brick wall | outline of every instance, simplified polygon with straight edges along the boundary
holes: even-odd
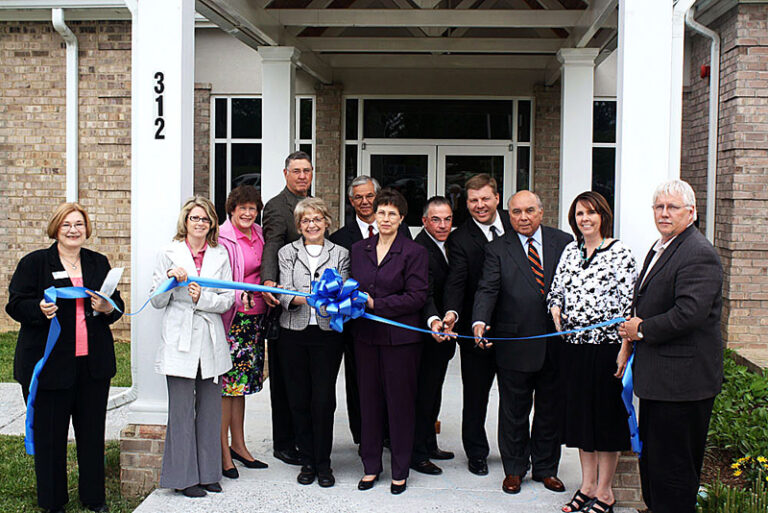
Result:
[[[211,84],[195,84],[194,105],[194,194],[210,197],[210,153],[211,99]]]
[[[339,189],[341,181],[341,152],[342,98],[343,86],[339,84],[324,85],[319,83],[315,88],[316,92],[316,122],[315,139],[316,143],[315,154],[315,188],[314,195],[323,199],[329,207],[331,218],[335,220],[339,219]]]
[[[3,200],[0,211],[3,221],[0,231],[0,303],[7,303],[7,285],[20,257],[31,251],[48,246],[52,242],[43,234],[53,208],[65,199],[65,78],[66,74],[65,45],[50,23],[24,22],[0,22],[0,179]],[[129,22],[111,22],[68,22],[79,41],[80,71],[79,120],[80,131],[79,188],[80,201],[92,217],[94,232],[87,246],[106,254],[112,265],[127,267],[120,288],[128,305],[130,288],[130,47],[131,35]],[[130,338],[129,322],[122,320],[112,327],[117,337]],[[18,325],[3,312],[0,316],[0,330],[18,329]]]
[[[715,244],[721,256],[725,274],[724,279],[723,334],[729,346],[744,352],[768,350],[768,339],[761,324],[768,314],[768,179],[768,4],[740,4],[714,22],[711,26],[721,35],[721,81],[719,118]],[[699,66],[709,63],[709,43],[703,37],[693,36],[691,89],[684,96],[684,128],[682,176],[696,188],[699,211],[703,217],[706,206],[706,138],[708,81],[698,78]]]
[[[544,208],[544,224],[554,226],[558,224],[560,160],[560,110],[561,98],[560,81],[555,86],[549,87],[538,85],[534,87],[535,108],[534,127],[533,169],[534,173],[533,181],[534,191],[541,197]]]

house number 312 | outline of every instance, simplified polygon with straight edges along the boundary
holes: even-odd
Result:
[[[154,76],[155,82],[154,88],[156,107],[156,116],[154,124],[157,128],[155,132],[154,139],[165,139],[165,135],[163,132],[165,127],[165,123],[163,115],[163,111],[164,73],[157,71]]]

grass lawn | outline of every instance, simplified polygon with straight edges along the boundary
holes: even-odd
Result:
[[[33,457],[26,455],[22,436],[0,435],[0,506],[2,513],[21,512],[39,512],[36,495],[36,487]],[[111,513],[132,512],[143,499],[126,499],[121,496],[120,491],[119,447],[117,441],[109,441],[106,447],[106,498]],[[70,501],[66,509],[69,512],[89,511],[80,505],[77,492],[78,472],[74,444],[70,444],[68,448],[68,489]]]
[[[13,382],[13,359],[17,337],[17,332],[5,332],[0,334],[0,382]],[[115,351],[117,366],[117,373],[111,382],[111,386],[127,387],[131,386],[131,365],[130,342],[115,341]]]

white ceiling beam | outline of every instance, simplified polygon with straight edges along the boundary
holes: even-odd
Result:
[[[546,9],[555,10],[562,9],[565,7],[557,0],[536,0],[537,3]]]
[[[586,47],[599,29],[610,24],[611,20],[615,15],[618,4],[618,0],[593,0],[585,11],[581,11],[582,15],[574,27],[569,40],[569,47],[580,48]]]
[[[325,84],[332,82],[332,69],[312,51],[302,45],[296,37],[286,31],[284,27],[269,13],[249,0],[196,0],[196,10],[223,29],[249,46],[257,50],[259,46],[290,46],[299,49],[301,53],[296,65]]]
[[[574,27],[582,15],[582,11],[574,10],[485,10],[469,9],[465,10],[447,9],[418,10],[412,9],[280,9],[269,10],[281,25],[290,26],[341,27],[476,27],[499,28]]]
[[[450,33],[450,37],[457,38],[463,37],[469,29],[469,27],[459,27],[451,30]],[[489,9],[495,6],[497,0],[483,0],[477,5],[476,9],[480,10],[484,10]],[[462,0],[460,6],[466,3],[466,8],[470,8],[474,3],[475,0]]]
[[[388,52],[392,53],[425,52],[500,53],[556,53],[566,40],[554,38],[547,39],[507,38],[471,38],[393,37],[389,38],[369,37],[340,37],[336,38],[320,37],[299,37],[299,41],[311,50],[318,52],[347,52],[351,53],[366,52]]]
[[[413,9],[413,5],[407,0],[390,0],[391,4],[400,9]],[[425,30],[420,27],[417,28],[413,27],[407,27],[407,29],[413,36],[418,37],[429,35]]]
[[[401,68],[466,69],[521,69],[544,70],[551,56],[517,55],[403,55],[339,54],[325,56],[330,65],[336,68]]]

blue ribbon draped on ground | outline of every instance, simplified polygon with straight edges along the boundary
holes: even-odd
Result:
[[[365,312],[365,307],[368,295],[358,290],[359,284],[353,279],[343,280],[336,269],[326,269],[320,279],[312,284],[312,293],[288,290],[280,288],[194,276],[188,276],[187,281],[179,282],[174,278],[168,278],[155,289],[145,303],[135,312],[125,315],[136,315],[142,311],[154,296],[167,292],[179,286],[185,286],[192,282],[196,282],[202,287],[282,294],[305,297],[309,305],[315,308],[318,316],[329,319],[331,329],[342,333],[344,324],[351,319],[363,318],[401,328],[428,334],[443,334],[405,324]],[[27,435],[25,442],[28,454],[34,454],[34,447],[32,427],[34,416],[34,395],[37,389],[37,376],[47,360],[58,338],[60,331],[58,320],[54,317],[52,321],[44,356],[36,365],[31,384],[27,412]],[[631,366],[634,352],[624,373],[622,398],[627,409],[633,450],[640,454],[640,444],[635,413],[632,403],[632,379]],[[488,341],[518,341],[539,339],[571,334],[614,325],[625,321],[624,317],[610,320],[575,329],[539,335],[522,337],[483,337]],[[56,289],[52,287],[45,291],[46,301],[55,302],[57,297],[70,299],[88,297],[84,287],[69,287]],[[453,335],[457,338],[474,339],[473,335]],[[116,309],[113,302],[106,297]]]

